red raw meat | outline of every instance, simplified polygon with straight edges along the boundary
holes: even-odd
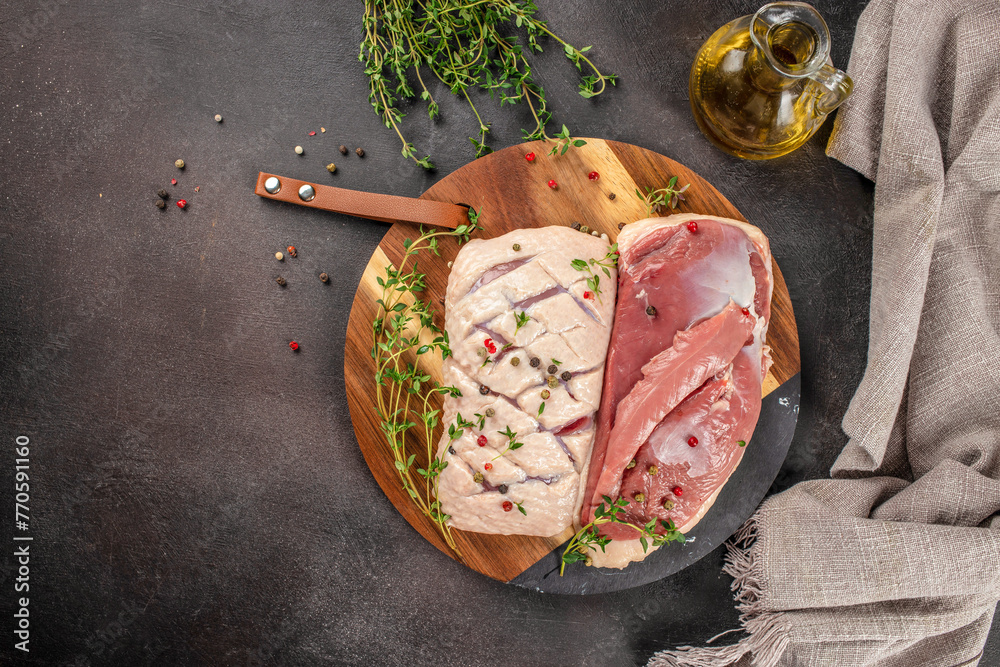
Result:
[[[590,522],[604,495],[630,501],[624,516],[632,524],[643,525],[653,519],[671,519],[683,533],[691,529],[707,511],[746,451],[737,442],[749,442],[760,412],[762,383],[771,363],[765,341],[772,292],[771,260],[767,238],[753,225],[710,216],[676,215],[632,223],[619,234],[619,281],[617,307],[608,355],[596,437],[581,514],[582,525]],[[604,524],[600,531],[617,542],[638,539],[638,531],[619,524]],[[631,548],[631,555],[595,556],[594,565],[620,567],[645,555]],[[685,225],[693,219],[698,225],[694,233]]]

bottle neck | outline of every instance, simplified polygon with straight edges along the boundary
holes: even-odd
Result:
[[[786,76],[776,71],[769,63],[759,47],[755,46],[748,54],[744,67],[751,82],[760,89],[766,92],[777,92],[788,88],[798,83],[799,79]]]

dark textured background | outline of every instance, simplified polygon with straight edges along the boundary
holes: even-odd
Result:
[[[401,159],[396,137],[382,126],[366,103],[366,81],[357,58],[361,2],[75,2],[47,0],[5,4],[0,16],[0,262],[0,394],[5,452],[19,433],[32,441],[31,663],[42,665],[281,664],[634,665],[663,647],[704,640],[737,624],[719,550],[677,576],[630,591],[589,597],[543,595],[496,583],[456,564],[418,537],[387,502],[365,466],[350,426],[341,371],[347,312],[365,262],[386,226],[267,202],[250,194],[258,169],[359,189],[413,196],[470,159],[471,114],[441,90],[442,120],[432,124],[418,108],[404,126],[420,150],[431,152],[440,170],[428,175]],[[765,163],[742,162],[711,148],[689,114],[686,80],[695,50],[717,26],[757,8],[755,2],[610,2],[549,0],[542,13],[556,31],[577,45],[593,44],[596,63],[622,76],[619,88],[592,102],[577,96],[572,66],[553,48],[537,61],[559,124],[566,121],[577,135],[619,139],[664,153],[701,173],[770,236],[798,315],[803,359],[802,408],[798,432],[773,490],[825,475],[845,440],[838,425],[866,362],[873,186],[823,153],[828,127],[792,156]],[[845,67],[862,1],[817,2],[832,28],[835,63]],[[518,142],[528,111],[503,109],[483,100],[496,147]],[[12,561],[5,545],[0,596],[4,635],[0,657],[12,654]],[[3,502],[12,504],[12,452],[0,471]],[[300,258],[278,265],[271,254],[291,242]],[[153,208],[154,193],[164,186],[174,195],[166,212]],[[983,664],[1000,665],[1000,641],[995,630]],[[365,159],[337,154],[339,143],[365,148]],[[0,542],[11,545],[12,522],[4,519]],[[283,291],[272,280],[279,271],[290,281]],[[186,212],[171,204],[180,195],[191,203]],[[315,278],[323,269],[334,277],[327,287]],[[323,168],[332,159],[341,167],[333,178]],[[190,165],[180,174],[172,165],[178,156]],[[303,345],[297,356],[286,345],[293,337]]]

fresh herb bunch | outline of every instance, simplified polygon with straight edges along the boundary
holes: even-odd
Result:
[[[668,206],[672,209],[676,209],[680,201],[686,201],[683,193],[687,191],[691,183],[685,185],[678,190],[677,187],[678,176],[673,176],[669,181],[667,187],[659,189],[646,188],[646,195],[643,195],[638,188],[634,191],[637,197],[645,202],[647,207],[647,217],[651,216],[653,212],[658,212],[664,207]]]
[[[599,526],[608,523],[615,523],[629,526],[640,533],[639,540],[644,552],[648,551],[649,545],[656,547],[669,542],[686,543],[685,535],[678,531],[672,520],[659,520],[665,533],[657,533],[657,520],[653,519],[643,526],[632,524],[620,516],[628,506],[628,501],[620,497],[614,501],[605,495],[601,504],[595,511],[595,519],[580,529],[570,541],[561,558],[560,577],[564,574],[565,565],[589,559],[589,552],[599,547],[603,553],[607,545],[613,540],[609,537],[600,535]]]
[[[571,266],[578,271],[588,271],[590,275],[587,279],[587,285],[595,294],[600,299],[601,292],[600,287],[600,275],[593,270],[596,267],[603,271],[606,277],[610,278],[610,268],[616,268],[619,256],[617,242],[610,247],[607,254],[601,259],[590,258],[589,260],[577,259],[572,260]]]
[[[436,395],[461,396],[458,388],[432,383],[430,376],[419,367],[420,356],[438,352],[443,360],[451,355],[447,333],[434,325],[433,312],[427,302],[415,297],[425,289],[426,275],[418,271],[417,254],[425,250],[439,256],[438,241],[440,237],[453,236],[461,245],[479,228],[477,211],[469,209],[469,225],[460,225],[456,230],[421,231],[416,241],[404,241],[405,252],[398,269],[390,264],[376,281],[382,290],[376,318],[373,322],[371,355],[375,362],[376,406],[382,431],[393,454],[395,470],[404,489],[424,515],[431,519],[450,548],[461,557],[446,521],[450,516],[442,512],[437,496],[439,476],[448,464],[433,454],[434,432],[438,426],[441,409],[433,409],[431,402]],[[407,454],[406,437],[411,431],[419,443],[422,439],[429,465],[414,469],[416,454]],[[475,425],[459,417],[448,427],[449,445],[462,435],[464,429]]]
[[[538,39],[548,36],[560,45],[564,53],[581,74],[579,94],[587,98],[599,95],[616,82],[616,75],[601,73],[586,54],[592,47],[576,48],[551,31],[545,22],[536,18],[537,6],[530,0],[417,0],[410,2],[395,0],[365,0],[364,35],[359,54],[370,80],[370,103],[386,125],[396,132],[403,144],[402,154],[426,169],[434,167],[427,156],[418,159],[415,147],[403,135],[400,125],[405,114],[398,108],[401,102],[418,96],[426,102],[430,119],[439,115],[439,107],[420,72],[425,67],[454,94],[464,97],[478,120],[480,136],[470,138],[478,157],[492,150],[485,143],[491,126],[482,117],[469,95],[469,89],[479,88],[500,99],[501,106],[526,102],[536,123],[532,131],[522,130],[525,141],[540,139],[558,140],[557,149],[564,153],[570,145],[577,145],[566,128],[553,139],[545,131],[551,119],[544,90],[534,79],[531,66],[516,36],[500,34],[509,23],[527,33],[527,53],[543,51]],[[412,71],[419,93],[411,84],[408,74]]]

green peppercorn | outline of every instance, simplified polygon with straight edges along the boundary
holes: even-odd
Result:
[[[631,469],[635,467],[636,465],[636,461],[637,460],[633,459],[627,464],[626,469]]]
[[[558,371],[558,367],[554,364],[552,364],[548,366],[547,371],[550,375],[555,375]]]
[[[485,358],[487,354],[487,351],[483,348],[481,347],[477,349],[477,356],[480,358]]]
[[[175,162],[175,167],[179,169],[183,169],[185,167],[185,163],[183,159],[177,159]]]
[[[487,408],[485,412],[485,416],[489,418],[491,418],[495,416],[495,410],[492,408]]]
[[[329,163],[326,167],[329,173],[335,173],[337,168],[335,164],[336,163]]]
[[[512,250],[516,252],[521,250],[521,248],[520,244],[516,243],[514,245],[513,243]]]
[[[645,501],[645,497],[643,493],[641,492],[637,492],[634,496],[634,500],[639,503],[641,503]]]
[[[520,363],[520,358],[516,356],[515,356],[511,358],[510,363],[512,366],[517,367]]]
[[[484,481],[484,477],[482,473],[477,471],[474,475],[474,482],[478,484],[480,484]]]
[[[541,393],[541,399],[546,400],[550,398],[551,394],[548,390],[543,390]]]
[[[531,358],[529,363],[531,367],[536,368],[540,366],[540,359],[536,357],[532,357],[534,358]]]
[[[564,371],[560,376],[562,380],[568,382],[572,378],[572,374],[568,371]]]
[[[590,228],[587,226],[582,226],[580,229],[580,231],[586,234],[587,234],[590,232]]]
[[[648,470],[649,475],[654,476],[658,475],[658,467],[654,465],[655,466],[650,466]]]
[[[675,506],[674,502],[670,499],[665,499],[663,503],[663,508],[667,510],[672,510]]]
[[[550,388],[554,388],[558,386],[559,382],[557,377],[550,375],[547,379],[547,384]]]
[[[744,447],[746,444],[746,442],[742,440],[740,440],[736,442],[739,447]]]

